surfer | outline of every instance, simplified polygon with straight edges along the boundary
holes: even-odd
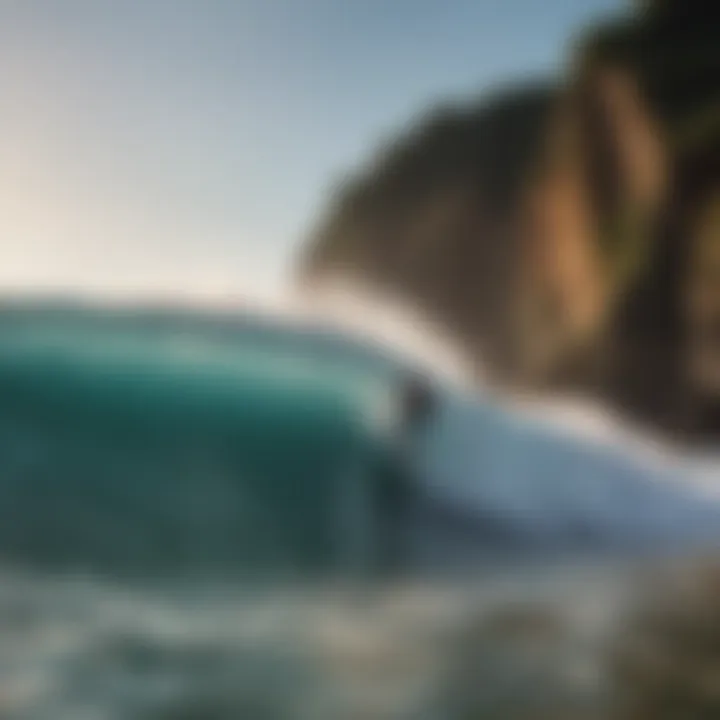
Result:
[[[395,575],[407,567],[409,558],[409,533],[414,511],[420,498],[420,489],[413,476],[414,460],[423,435],[436,409],[437,399],[428,380],[423,376],[414,374],[405,380],[400,401],[400,425],[396,445],[392,448],[385,471],[379,474],[376,500],[379,522],[379,552],[380,570],[383,575]]]
[[[402,423],[405,430],[411,434],[424,428],[427,424],[435,409],[436,397],[431,387],[430,382],[420,375],[414,374],[407,380],[402,401]]]

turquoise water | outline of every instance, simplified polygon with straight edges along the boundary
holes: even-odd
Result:
[[[372,422],[372,407],[387,391],[390,365],[355,356],[341,345],[263,326],[216,321],[170,313],[130,313],[14,307],[0,313],[0,557],[9,562],[108,573],[310,572],[331,570],[348,562],[347,552],[358,553],[349,518],[341,512],[355,485],[370,482],[382,453],[382,440]]]

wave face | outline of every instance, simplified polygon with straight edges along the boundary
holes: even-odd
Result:
[[[0,555],[8,561],[81,570],[142,573],[321,570],[347,560],[348,517],[338,518],[344,495],[367,473],[377,440],[369,431],[367,405],[380,388],[379,360],[339,362],[347,351],[320,338],[314,344],[287,331],[189,316],[14,308],[0,313]]]
[[[694,488],[679,466],[649,462],[631,449],[561,433],[522,415],[445,389],[434,422],[408,446],[388,415],[377,414],[408,367],[377,348],[319,329],[256,320],[164,311],[101,310],[17,305],[0,309],[0,562],[114,575],[251,574],[276,577],[365,572],[383,566],[433,573],[456,566],[465,571],[493,558],[593,551],[679,548],[684,543],[716,543],[720,521],[720,503]],[[403,470],[407,478],[398,496],[386,493]]]

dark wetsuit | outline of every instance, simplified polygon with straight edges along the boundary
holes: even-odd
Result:
[[[421,492],[412,474],[412,454],[430,419],[435,406],[435,398],[429,386],[423,380],[413,377],[407,384],[403,398],[403,417],[397,444],[391,450],[379,473],[376,487],[375,504],[379,526],[378,540],[379,550],[378,556],[380,572],[384,575],[396,575],[408,567],[409,556],[409,531],[415,508],[420,498]]]

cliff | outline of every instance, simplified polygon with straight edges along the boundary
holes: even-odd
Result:
[[[565,76],[554,86],[517,88],[466,106],[440,109],[398,140],[342,189],[306,247],[301,275],[310,286],[344,273],[409,301],[442,326],[488,372],[491,381],[514,388],[575,389],[596,394],[645,423],[695,437],[720,434],[720,134],[720,32],[709,0],[659,0],[636,3],[624,16],[588,30],[575,40]]]
[[[426,115],[417,126],[378,153],[377,159],[339,190],[319,228],[311,236],[301,259],[301,278],[306,285],[319,285],[326,276],[350,275],[375,288],[412,302],[453,336],[466,351],[499,366],[508,354],[506,331],[521,243],[516,210],[554,98],[554,89],[541,85],[506,91],[475,104],[441,107]]]
[[[611,24],[590,30],[578,44],[571,73],[546,141],[542,163],[525,207],[533,228],[523,289],[526,307],[550,316],[525,321],[523,327],[525,380],[533,384],[563,384],[570,376],[582,386],[591,388],[643,421],[692,435],[720,431],[713,417],[720,395],[720,343],[716,334],[720,315],[720,219],[715,209],[720,192],[720,30],[712,22],[710,3],[702,0],[681,3],[665,0]]]

